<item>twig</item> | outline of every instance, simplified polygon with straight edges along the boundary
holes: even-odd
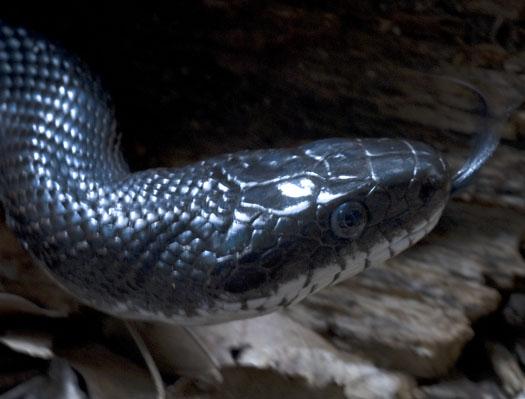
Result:
[[[159,371],[152,357],[150,352],[144,342],[140,334],[135,327],[131,321],[124,320],[124,323],[141,354],[147,367],[149,371],[156,388],[157,394],[157,399],[166,399],[166,394],[163,381]]]

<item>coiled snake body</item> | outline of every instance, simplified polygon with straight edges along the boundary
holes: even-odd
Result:
[[[252,316],[289,305],[326,286],[360,272],[370,264],[387,259],[413,244],[432,229],[442,212],[451,191],[452,177],[445,162],[437,152],[422,143],[388,139],[327,139],[295,148],[250,151],[228,154],[177,169],[154,169],[131,174],[120,154],[114,119],[107,95],[83,65],[57,47],[21,29],[13,29],[0,23],[0,195],[8,224],[37,261],[42,264],[59,283],[84,302],[103,311],[130,318],[163,320],[183,324],[209,323]]]

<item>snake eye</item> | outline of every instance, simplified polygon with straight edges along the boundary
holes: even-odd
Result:
[[[332,231],[339,237],[349,239],[354,239],[360,236],[367,222],[367,214],[363,205],[357,202],[346,202],[341,204],[332,212],[330,220]]]

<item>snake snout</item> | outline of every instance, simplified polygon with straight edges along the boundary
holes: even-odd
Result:
[[[450,192],[450,183],[451,179],[448,167],[442,156],[430,147],[424,144],[415,142],[410,144],[414,160],[413,175],[408,187],[406,195],[408,206],[414,209],[426,209],[431,212],[444,203],[448,197]]]

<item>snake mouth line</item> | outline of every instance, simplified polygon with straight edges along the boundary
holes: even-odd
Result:
[[[223,303],[221,307],[223,312],[245,312],[247,316],[268,313],[278,307],[285,307],[299,302],[307,296],[318,291],[327,286],[331,286],[356,275],[370,266],[384,261],[398,254],[414,244],[430,232],[437,224],[444,208],[444,206],[436,210],[430,218],[426,219],[413,230],[393,242],[387,243],[389,245],[379,244],[365,253],[352,253],[344,258],[344,267],[339,263],[325,265],[314,270],[313,275],[309,277],[303,275],[294,280],[280,286],[275,294],[269,297],[249,300],[237,303]],[[305,286],[307,279],[312,282]]]
[[[425,219],[412,230],[410,231],[406,231],[406,234],[392,242],[388,242],[388,245],[379,248],[375,247],[368,251],[367,258],[371,264],[378,262],[380,262],[397,255],[409,247],[416,243],[430,232],[437,224],[441,216],[444,207],[441,207],[432,214],[430,218]],[[369,263],[365,266],[368,267]]]
[[[190,315],[182,310],[168,314],[160,311],[153,313],[149,310],[139,308],[133,303],[117,303],[118,315],[127,314],[132,318],[139,318],[143,320],[151,320],[175,322],[179,321],[187,325],[197,325],[228,321],[233,319],[246,318],[262,315],[273,311],[280,307],[285,307],[299,302],[307,296],[320,290],[325,287],[339,283],[359,273],[368,267],[382,262],[398,254],[418,241],[432,230],[438,222],[444,207],[441,207],[429,218],[410,232],[386,246],[379,244],[380,248],[376,246],[367,252],[353,253],[345,257],[345,265],[344,269],[338,261],[316,269],[310,278],[311,284],[305,285],[308,276],[303,275],[278,287],[277,292],[268,297],[244,300],[245,301],[229,302],[216,297],[213,311],[208,307],[202,307],[196,310],[195,314]]]

